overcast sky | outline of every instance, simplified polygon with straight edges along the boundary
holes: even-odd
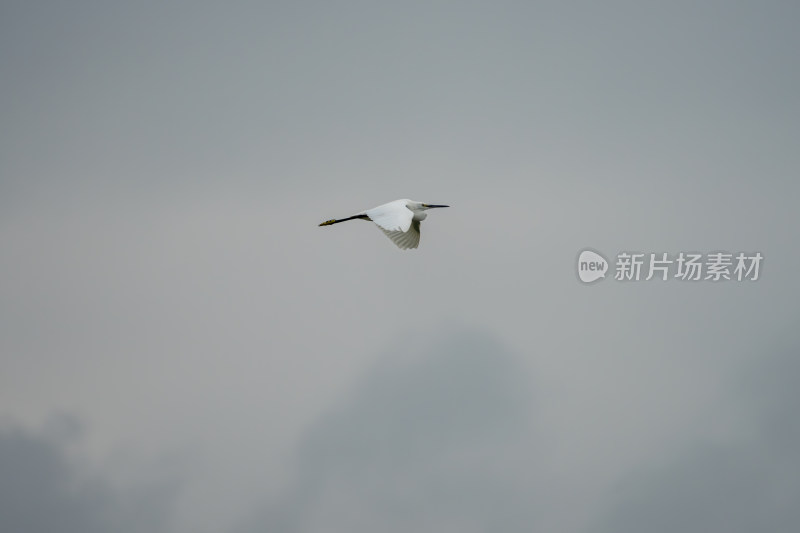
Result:
[[[798,246],[800,182],[800,8],[794,2],[103,2],[5,1],[0,7],[0,530],[82,532],[420,531],[707,532],[796,531],[800,485]],[[577,281],[576,257],[587,246],[614,260],[619,251],[762,253],[759,281]],[[452,205],[429,213],[418,250],[400,251],[372,224],[359,221],[319,229],[317,224],[400,198]]]

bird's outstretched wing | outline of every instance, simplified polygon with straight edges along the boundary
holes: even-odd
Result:
[[[375,222],[379,227],[399,248],[403,249],[416,248],[419,243],[420,234],[419,229],[419,222],[413,222],[414,213],[407,207],[405,200],[399,200],[368,210],[365,212],[373,222]]]
[[[374,222],[382,229],[386,231],[395,231],[406,232],[410,228],[413,217],[413,212],[408,208],[403,200],[398,200],[368,210],[364,212]]]
[[[381,230],[401,249],[412,249],[418,247],[420,239],[420,221],[413,221],[407,231],[393,231],[387,230],[381,227]]]

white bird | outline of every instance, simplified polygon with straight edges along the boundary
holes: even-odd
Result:
[[[326,226],[350,220],[357,219],[372,221],[401,249],[417,248],[420,240],[420,222],[427,217],[426,210],[432,208],[442,208],[450,206],[427,204],[406,199],[399,199],[342,219],[333,219],[323,222],[318,226]]]

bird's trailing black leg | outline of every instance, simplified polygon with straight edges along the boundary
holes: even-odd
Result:
[[[367,215],[362,214],[360,215],[356,215],[349,217],[341,219],[332,219],[319,224],[319,226],[325,226],[334,224],[350,220],[356,219],[371,220]]]

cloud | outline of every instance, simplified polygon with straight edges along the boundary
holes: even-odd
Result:
[[[521,489],[526,484],[518,458],[526,446],[531,414],[530,391],[517,362],[495,339],[483,334],[460,331],[435,339],[416,338],[401,349],[386,354],[380,364],[357,385],[349,397],[317,421],[300,442],[296,458],[298,471],[291,487],[262,514],[255,519],[243,531],[446,531],[528,530],[532,504]]]
[[[795,531],[800,518],[797,502],[800,497],[800,419],[796,416],[800,403],[800,392],[795,381],[800,372],[800,364],[796,347],[787,346],[755,364],[751,364],[745,377],[733,391],[735,399],[726,407],[736,409],[743,417],[743,426],[738,438],[722,442],[699,442],[661,465],[632,475],[619,490],[617,504],[607,518],[603,531],[619,533],[632,532],[723,532],[728,533],[760,531],[786,532]]]
[[[2,531],[34,533],[106,533],[112,531],[123,533],[167,531],[168,511],[173,502],[173,489],[164,485],[155,485],[124,490],[116,488],[107,480],[84,471],[71,462],[67,448],[81,427],[76,418],[62,415],[57,417],[42,431],[35,432],[16,425],[7,424],[0,429],[0,514]]]

